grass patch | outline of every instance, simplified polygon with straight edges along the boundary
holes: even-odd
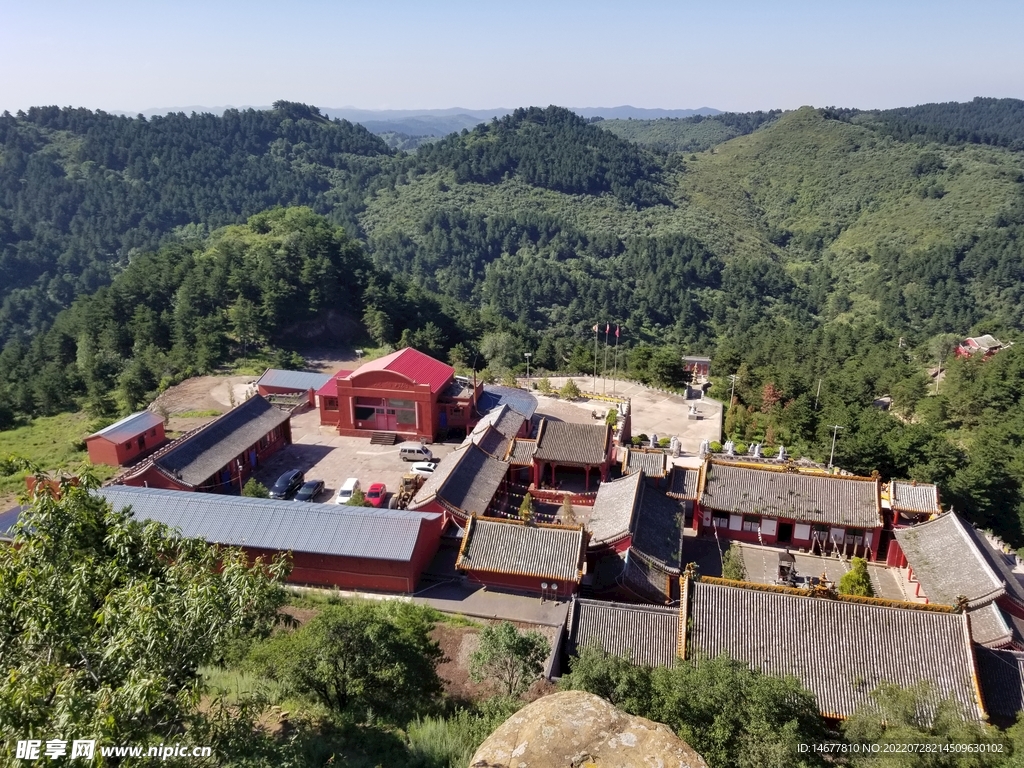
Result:
[[[222,415],[224,411],[213,409],[207,410],[196,410],[173,413],[169,415],[174,418],[201,418],[214,417]]]
[[[88,466],[96,477],[102,480],[112,477],[117,468],[89,464],[83,439],[95,431],[96,423],[86,412],[38,418],[23,426],[10,430],[0,431],[0,459],[13,455],[26,459],[45,470],[65,469],[74,472]],[[28,472],[19,472],[0,476],[0,495],[22,493],[25,489],[24,479]]]

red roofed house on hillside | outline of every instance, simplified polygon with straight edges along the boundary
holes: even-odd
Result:
[[[121,466],[152,451],[166,442],[163,419],[158,415],[149,411],[141,411],[124,418],[85,438],[90,460],[93,464],[105,464],[113,466]]]
[[[990,334],[986,334],[978,337],[969,337],[960,342],[955,352],[956,356],[962,358],[970,358],[975,356],[979,356],[985,359],[990,357],[1003,349],[1012,346],[1012,342],[1005,344],[1001,342]]]
[[[336,425],[341,436],[370,436],[375,432],[392,432],[411,439],[433,440],[447,435],[450,430],[467,431],[474,422],[477,400],[483,389],[482,384],[475,385],[456,376],[452,367],[412,348],[405,348],[381,358],[366,363],[354,371],[339,371],[317,391],[321,421],[321,425]]]

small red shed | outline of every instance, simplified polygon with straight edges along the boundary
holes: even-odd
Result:
[[[113,466],[122,466],[134,459],[149,453],[166,442],[163,419],[158,415],[149,411],[141,411],[126,417],[85,438],[90,461],[94,464],[105,464]]]

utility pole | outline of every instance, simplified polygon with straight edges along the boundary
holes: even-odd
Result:
[[[524,357],[526,358],[527,374],[527,389],[531,388],[530,387],[530,358],[532,357],[532,353],[524,353]]]
[[[821,388],[822,383],[822,379],[820,377],[819,380],[815,401],[814,410],[817,411]]]
[[[733,374],[728,376],[731,382],[731,389],[729,407],[730,408],[732,407],[734,400],[735,382],[740,378],[739,374]]]
[[[837,434],[840,429],[844,429],[844,426],[836,425],[831,425],[833,429],[833,435],[832,446],[830,454],[830,459],[828,467],[833,468],[834,453],[836,442]]]

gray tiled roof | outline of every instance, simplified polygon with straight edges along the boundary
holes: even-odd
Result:
[[[685,618],[693,627],[685,631],[687,656],[710,658],[725,653],[771,675],[794,675],[815,695],[822,714],[845,718],[870,700],[870,693],[884,681],[907,687],[923,681],[931,683],[938,697],[956,700],[968,718],[978,719],[983,716],[975,694],[973,652],[964,615],[891,607],[698,582],[685,582],[691,595]]]
[[[567,464],[587,465],[591,466],[601,464],[605,461],[610,438],[611,427],[605,424],[586,424],[555,421],[544,419],[541,425],[535,457],[539,460]]]
[[[18,521],[22,512],[27,507],[21,506],[16,506],[0,513],[0,539],[6,539],[12,536],[11,530]]]
[[[979,645],[995,648],[1006,646],[1013,640],[1013,632],[1005,617],[994,601],[968,611],[969,622],[972,640]]]
[[[1024,653],[1012,651],[983,649],[977,650],[979,680],[987,710],[992,715],[1013,720],[1024,708]]]
[[[660,478],[666,475],[667,455],[661,451],[647,451],[632,449],[626,449],[627,454],[624,464],[624,472],[631,474],[642,470],[648,477]]]
[[[971,606],[979,606],[994,599],[1005,592],[1005,583],[984,554],[970,525],[954,513],[950,512],[934,519],[911,527],[895,529],[895,536],[913,571],[931,602],[955,606],[959,595],[967,596]]]
[[[537,398],[525,390],[499,385],[484,384],[483,393],[478,401],[477,407],[482,412],[489,412],[504,404],[508,405],[528,419],[532,417],[536,410],[538,403]]]
[[[537,446],[536,441],[525,439],[515,439],[511,445],[508,455],[508,459],[513,465],[520,466],[527,466],[532,465]]]
[[[590,548],[603,547],[620,539],[630,533],[636,508],[639,501],[643,482],[643,474],[638,472],[620,479],[601,483],[598,489],[587,528],[591,532]]]
[[[509,464],[492,457],[474,444],[467,442],[442,459],[432,474],[413,499],[412,508],[422,505],[436,498],[450,508],[467,516],[474,514],[482,515],[486,512],[506,474]]]
[[[641,490],[641,498],[631,546],[631,554],[640,553],[646,560],[651,561],[661,569],[678,575],[680,566],[683,531],[682,510],[678,501],[671,499],[652,487],[644,485]]]
[[[332,378],[332,374],[317,373],[276,369],[267,369],[257,382],[257,386],[261,385],[301,391],[311,389],[315,391],[321,388]]]
[[[510,442],[500,431],[488,425],[483,430],[475,430],[467,436],[466,442],[470,442],[476,445],[490,455],[500,459],[504,458]]]
[[[488,427],[492,427],[509,439],[516,437],[528,417],[520,413],[506,403],[502,403],[501,405],[483,416],[474,428],[473,433],[484,430]]]
[[[997,549],[985,534],[967,524],[968,533],[972,537],[981,553],[996,572],[1003,582],[1008,596],[1024,607],[1024,588],[1018,575],[1013,569],[1013,564],[1016,560],[1016,554],[1005,554]]]
[[[256,395],[218,418],[198,431],[180,440],[164,452],[157,454],[152,461],[160,468],[190,486],[197,487],[242,454],[275,428],[289,421],[290,414],[273,406],[261,396]]]
[[[609,653],[630,658],[634,664],[652,667],[670,667],[676,662],[680,611],[676,608],[621,604],[585,599],[576,599],[570,612],[569,638],[567,652],[574,656],[578,650],[593,644]]]
[[[705,508],[733,513],[792,519],[810,523],[867,528],[880,527],[879,482],[840,476],[805,474],[783,471],[762,470],[712,462],[707,466],[707,474],[700,504]]]
[[[137,520],[157,520],[179,530],[183,536],[226,545],[285,551],[294,551],[405,562],[411,560],[423,521],[437,520],[439,515],[385,509],[359,508],[255,498],[121,486],[106,486],[95,491],[117,509],[131,507]]]
[[[528,525],[517,522],[472,518],[456,566],[461,569],[575,581],[579,581],[584,553],[584,534],[583,529],[540,525]]]
[[[142,434],[163,423],[162,417],[150,411],[140,411],[132,414],[90,435],[86,440],[96,437],[103,437],[109,441],[118,444],[135,436]]]
[[[669,486],[668,494],[676,498],[683,500],[696,500],[698,492],[699,469],[690,469],[678,466],[673,466],[670,473]]]
[[[938,513],[940,509],[937,486],[933,484],[917,484],[901,481],[893,481],[890,485],[890,506],[897,511],[916,513]]]

